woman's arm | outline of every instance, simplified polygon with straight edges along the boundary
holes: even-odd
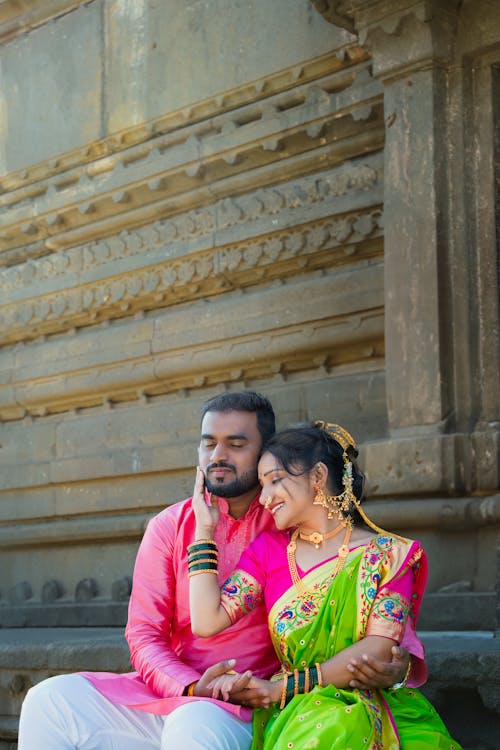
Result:
[[[320,665],[323,685],[332,684],[339,688],[349,688],[353,677],[352,673],[349,668],[349,666],[353,660],[361,661],[365,655],[371,658],[386,662],[390,662],[392,657],[391,648],[398,643],[387,637],[373,635],[364,638],[339,652],[333,657]]]
[[[214,571],[208,572],[198,570],[189,573],[190,579],[189,593],[190,599],[190,615],[192,631],[196,636],[207,637],[219,633],[230,625],[231,621],[226,611],[222,606],[218,578]],[[202,543],[207,540],[212,541],[215,529],[219,519],[219,513],[216,499],[212,500],[212,495],[206,502],[204,474],[198,466],[192,500],[192,506],[195,513],[196,521],[195,541]]]

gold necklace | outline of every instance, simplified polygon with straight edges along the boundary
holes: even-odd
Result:
[[[315,549],[319,549],[320,544],[329,539],[334,537],[340,530],[346,526],[345,522],[341,522],[340,524],[331,531],[324,534],[320,532],[315,531],[308,535],[303,533],[300,530],[299,535],[302,540],[315,545]]]
[[[298,572],[295,558],[296,542],[300,530],[296,529],[293,533],[287,548],[287,557],[289,569],[292,581],[299,594],[303,594],[307,590]],[[341,546],[338,552],[337,562],[331,575],[332,580],[338,575],[343,568],[349,551],[349,542],[352,531],[352,524],[346,523],[346,532]]]

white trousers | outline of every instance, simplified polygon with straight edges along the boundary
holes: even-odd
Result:
[[[215,705],[205,701],[193,701],[181,706],[167,716],[160,716],[114,704],[106,698],[85,678],[74,673],[50,678],[29,689],[22,706],[19,730],[18,750],[249,750],[252,738],[251,723],[244,722]]]

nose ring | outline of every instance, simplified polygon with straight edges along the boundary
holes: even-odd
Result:
[[[264,499],[264,509],[267,510],[271,504],[272,502],[272,498],[273,497],[269,496]]]

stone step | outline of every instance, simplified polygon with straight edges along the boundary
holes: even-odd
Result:
[[[464,750],[498,750],[500,746],[500,634],[484,631],[422,631],[420,635],[425,645],[429,679],[423,691],[436,707],[455,737],[462,742]],[[0,750],[13,750],[17,732],[18,715],[26,690],[33,684],[54,674],[83,670],[98,671],[130,671],[128,648],[121,628],[90,628],[26,628],[0,629]]]

